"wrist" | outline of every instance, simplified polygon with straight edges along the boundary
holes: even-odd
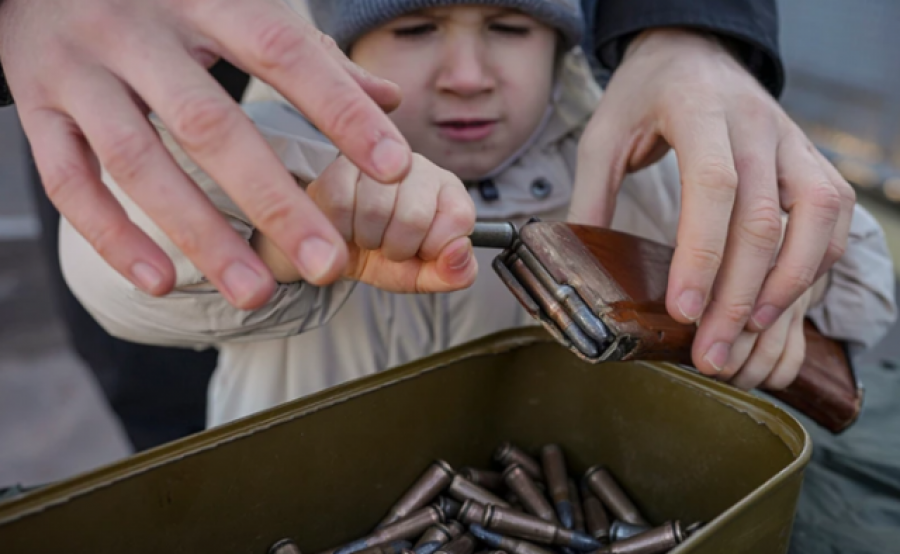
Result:
[[[676,45],[691,46],[695,48],[703,48],[715,53],[726,54],[743,67],[747,69],[743,62],[744,57],[741,50],[741,42],[713,33],[686,27],[658,27],[644,30],[635,36],[630,42],[623,55],[623,62],[642,49],[669,49]]]

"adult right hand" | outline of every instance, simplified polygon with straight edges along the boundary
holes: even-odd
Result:
[[[400,103],[399,88],[354,66],[329,39],[278,0],[3,0],[0,4],[0,58],[48,196],[59,210],[113,268],[141,289],[158,296],[172,290],[175,268],[162,251],[128,219],[123,209],[100,181],[99,164],[236,307],[248,309],[260,306],[274,290],[272,274],[172,160],[145,116],[155,111],[187,153],[228,193],[260,230],[274,241],[308,283],[325,284],[340,278],[349,256],[341,235],[301,190],[240,109],[206,71],[220,56],[274,86],[332,140],[347,157],[377,182],[396,183],[410,171],[410,146],[384,113]]]

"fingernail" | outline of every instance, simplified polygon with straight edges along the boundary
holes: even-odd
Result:
[[[714,344],[707,352],[706,356],[704,357],[705,361],[714,367],[716,371],[721,372],[724,368],[729,357],[731,348],[730,345],[724,342],[720,342]]]
[[[143,262],[137,262],[132,267],[132,273],[134,278],[145,292],[154,293],[160,287],[163,278],[160,272],[152,266]]]
[[[318,236],[305,239],[301,244],[298,257],[300,267],[299,268],[303,276],[307,281],[316,282],[321,281],[331,270],[338,253],[336,247]]]
[[[372,153],[374,166],[382,178],[386,180],[397,179],[406,168],[409,162],[410,153],[409,148],[390,137],[385,137],[377,144]]]
[[[448,268],[454,271],[459,271],[467,267],[472,257],[472,247],[467,243],[456,248],[453,252],[448,255],[447,260]]]
[[[242,262],[234,262],[225,270],[222,276],[224,284],[235,303],[239,304],[243,304],[250,301],[264,284],[263,278],[248,266]]]
[[[757,309],[752,316],[753,322],[761,329],[767,329],[773,324],[774,324],[778,317],[778,312],[777,308],[771,305],[766,305]]]
[[[692,321],[696,320],[702,315],[704,308],[704,296],[698,291],[690,288],[682,293],[678,301],[678,307],[683,316]]]

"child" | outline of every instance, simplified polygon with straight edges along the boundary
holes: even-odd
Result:
[[[501,330],[535,323],[488,267],[495,252],[475,251],[480,271],[477,276],[465,236],[477,217],[483,220],[565,219],[572,192],[579,139],[601,95],[579,50],[583,24],[578,0],[311,0],[310,7],[316,21],[358,65],[401,86],[404,101],[391,116],[418,155],[412,175],[394,187],[371,183],[335,151],[283,100],[260,101],[244,107],[290,171],[308,188],[310,195],[348,239],[353,262],[345,280],[322,288],[300,282],[296,271],[202,171],[159,129],[177,160],[258,252],[282,284],[264,307],[249,312],[234,309],[133,205],[126,203],[130,216],[172,255],[178,269],[177,291],[162,299],[142,294],[108,267],[69,225],[62,226],[61,245],[64,271],[75,293],[110,332],[138,341],[197,347],[215,345],[221,350],[219,366],[211,384],[209,425],[217,425],[342,382],[407,362]],[[745,387],[788,385],[796,374],[803,347],[795,340],[805,314],[826,334],[865,347],[877,342],[894,316],[892,272],[881,231],[869,215],[857,207],[847,252],[826,278],[810,291],[767,334],[746,336],[724,375]],[[669,244],[675,241],[679,213],[680,183],[672,155],[654,166],[626,178],[612,227]],[[454,291],[412,295],[391,292]],[[444,169],[465,181],[468,195],[460,183]],[[121,197],[116,185],[107,178],[108,186]]]

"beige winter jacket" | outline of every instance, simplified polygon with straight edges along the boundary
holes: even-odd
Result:
[[[193,347],[217,346],[220,350],[219,366],[211,382],[208,425],[217,425],[373,372],[384,370],[503,329],[535,324],[489,267],[495,252],[477,251],[481,273],[470,289],[449,294],[397,295],[345,281],[324,289],[300,283],[280,285],[272,299],[261,309],[246,312],[233,308],[204,280],[203,276],[108,178],[104,180],[126,207],[131,217],[174,259],[177,269],[177,290],[163,299],[144,295],[111,269],[64,220],[60,232],[62,267],[72,290],[104,327],[114,335],[137,342]],[[572,194],[578,140],[601,94],[581,56],[574,52],[564,62],[555,99],[546,120],[518,158],[491,178],[501,193],[499,201],[487,202],[473,189],[472,193],[481,220],[563,219]],[[866,211],[856,208],[847,254],[834,267],[829,291],[810,314],[824,333],[864,348],[879,340],[894,317],[892,266],[880,227]],[[680,205],[680,182],[674,155],[652,167],[628,177],[621,190],[613,227],[669,244],[675,241]],[[245,108],[288,168],[307,183],[336,156],[336,151],[276,95],[259,94]],[[251,237],[252,225],[238,207],[159,130],[178,160],[245,239]]]

